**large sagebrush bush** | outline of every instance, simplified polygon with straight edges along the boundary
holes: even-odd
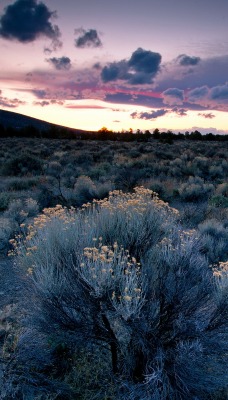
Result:
[[[136,188],[133,194],[113,190],[107,199],[86,204],[78,211],[57,206],[52,209],[46,209],[36,218],[23,237],[18,238],[13,244],[20,264],[30,277],[27,318],[15,352],[5,371],[3,390],[5,398],[27,399],[52,395],[59,399],[77,398],[81,399],[150,400],[188,400],[225,399],[227,384],[227,287],[226,262],[217,265],[216,270],[209,266],[207,258],[201,254],[202,246],[196,231],[181,229],[176,222],[177,212],[162,201],[150,189]]]

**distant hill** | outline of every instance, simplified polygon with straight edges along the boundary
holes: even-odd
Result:
[[[40,131],[47,131],[51,129],[53,127],[66,129],[73,133],[78,134],[85,132],[86,133],[87,131],[77,129],[69,128],[63,127],[65,126],[58,125],[41,120],[31,117],[27,116],[17,113],[0,109],[0,125],[3,125],[5,128],[10,127],[16,129],[22,129],[24,128],[33,126],[34,127]]]

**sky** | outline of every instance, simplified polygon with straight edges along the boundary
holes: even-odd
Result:
[[[228,133],[228,0],[64,0],[0,0],[0,52],[1,56],[0,81],[0,108],[16,112],[68,127],[89,130],[97,130],[103,127],[116,131],[158,129],[179,132],[198,130],[202,133]]]

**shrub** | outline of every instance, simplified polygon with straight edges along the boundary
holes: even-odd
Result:
[[[9,205],[7,210],[5,211],[4,216],[10,219],[15,222],[19,225],[23,223],[27,218],[29,218],[33,217],[38,214],[39,210],[39,208],[36,200],[31,199],[33,198],[27,198],[29,199],[22,200],[20,199],[11,201]]]
[[[210,160],[206,157],[199,156],[195,157],[192,163],[193,169],[194,167],[195,175],[198,176],[199,176],[203,178],[207,178],[207,177],[209,173]]]
[[[90,201],[97,196],[97,192],[96,187],[91,178],[90,178],[86,176],[81,176],[79,177],[78,177],[74,186],[74,193],[75,205],[80,206],[84,203],[86,203]]]
[[[14,235],[15,231],[15,227],[13,223],[7,218],[2,218],[4,217],[0,218],[0,251],[4,251],[6,252],[9,247],[9,239]]]
[[[211,179],[213,180],[221,178],[223,178],[224,175],[222,166],[220,165],[213,165],[209,167],[209,174]]]
[[[206,219],[209,213],[207,202],[195,203],[186,203],[182,203],[177,205],[176,207],[178,208],[180,215],[180,220],[183,226],[187,227],[188,228],[195,228]]]
[[[213,184],[209,184],[205,183],[204,182],[201,178],[197,177],[197,178],[190,177],[188,181],[188,182],[181,184],[179,191],[180,198],[185,201],[198,201],[207,200],[208,198],[214,190],[214,188]]]
[[[2,211],[6,210],[10,201],[10,197],[9,193],[5,192],[1,192],[0,195],[0,211]]]
[[[6,184],[6,189],[12,191],[17,191],[28,190],[35,186],[37,186],[39,182],[39,178],[37,176],[36,178],[34,177],[29,178],[29,177],[24,178],[20,177],[20,178],[9,178]]]
[[[14,157],[8,160],[3,167],[2,170],[3,175],[16,176],[21,176],[25,175],[30,174],[38,175],[42,173],[42,161],[36,157],[28,155],[29,154],[21,154],[19,155]]]
[[[115,181],[114,181],[117,188],[123,190],[127,191],[132,190],[137,185],[144,175],[143,170],[142,170],[137,167],[128,165],[121,168],[120,168],[115,177]]]
[[[109,198],[86,205],[80,210],[68,210],[58,206],[53,209],[47,209],[35,219],[24,239],[19,239],[14,244],[21,265],[31,277],[27,326],[23,328],[33,337],[42,337],[42,347],[48,349],[48,353],[39,351],[40,343],[32,340],[26,353],[27,341],[19,341],[14,357],[15,381],[26,381],[29,387],[38,393],[45,389],[49,393],[53,393],[54,377],[59,376],[59,384],[71,376],[70,386],[81,398],[102,399],[109,397],[120,400],[166,400],[215,399],[216,392],[226,387],[227,347],[227,317],[226,273],[213,272],[204,256],[200,253],[201,246],[195,231],[185,231],[175,224],[177,212],[162,201],[150,190],[136,187],[134,194],[125,194],[119,191],[111,192]],[[82,358],[79,353],[88,354],[95,349],[94,354],[109,352],[110,357],[106,356],[106,362],[99,359],[97,379],[91,380],[90,366],[87,367],[88,385],[74,387],[74,381],[79,382],[78,375],[72,380],[72,374],[77,374]],[[56,370],[57,360],[63,365],[62,371]],[[104,367],[106,371],[106,381],[101,371]],[[3,386],[7,387],[7,372]],[[36,354],[36,358],[31,358],[31,354]],[[11,370],[11,382],[14,374]],[[19,370],[20,365],[26,366]]]
[[[216,264],[220,261],[226,261],[228,257],[228,228],[224,226],[221,222],[217,221],[214,219],[208,219],[199,225],[199,232],[202,238],[202,250],[207,256],[211,264]]]
[[[25,230],[31,218],[38,214],[39,208],[37,202],[31,198],[23,200],[12,200],[9,205],[7,210],[4,211],[3,216],[0,220],[0,251],[3,251],[5,253],[9,250],[11,241],[14,236],[21,233]]]
[[[216,194],[219,195],[226,197],[228,197],[228,183],[221,183],[223,184],[219,184],[216,189]]]
[[[209,204],[215,207],[220,207],[224,208],[228,207],[228,197],[221,195],[215,195],[210,198]]]

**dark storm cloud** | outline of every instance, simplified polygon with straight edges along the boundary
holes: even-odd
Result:
[[[98,33],[96,29],[92,29],[86,30],[82,28],[78,28],[80,29],[76,29],[75,32],[76,35],[81,35],[76,39],[75,40],[75,46],[78,48],[97,48],[102,47],[102,43],[99,37]]]
[[[54,48],[60,47],[61,43],[59,40],[60,36],[60,31],[57,25],[53,25],[50,21],[50,19],[56,16],[56,12],[51,12],[44,3],[33,0],[18,0],[6,7],[3,14],[0,19],[0,37],[10,40],[16,40],[23,43],[31,42],[44,35],[52,40],[53,49]]]
[[[71,67],[71,62],[70,58],[66,57],[62,56],[64,57],[56,58],[57,57],[50,58],[45,61],[47,61],[58,70],[69,70]]]
[[[194,66],[198,64],[201,60],[201,58],[199,57],[193,56],[189,56],[185,54],[182,54],[178,56],[176,60],[182,66]]]
[[[215,118],[215,115],[211,113],[198,113],[198,115],[203,117],[207,119],[211,119]]]
[[[134,112],[131,114],[130,114],[133,119],[139,119],[150,120],[155,119],[164,115],[170,111],[163,109],[158,110],[149,112],[143,112],[137,113],[139,112]]]
[[[161,56],[159,53],[155,53],[151,51],[143,50],[142,48],[138,48],[135,52],[133,52],[131,57],[128,61],[126,60],[122,60],[118,62],[113,62],[103,68],[101,74],[101,78],[104,83],[119,80],[123,80],[130,84],[136,85],[141,84],[147,84],[152,83],[153,79],[158,72],[160,67],[161,60]]]

